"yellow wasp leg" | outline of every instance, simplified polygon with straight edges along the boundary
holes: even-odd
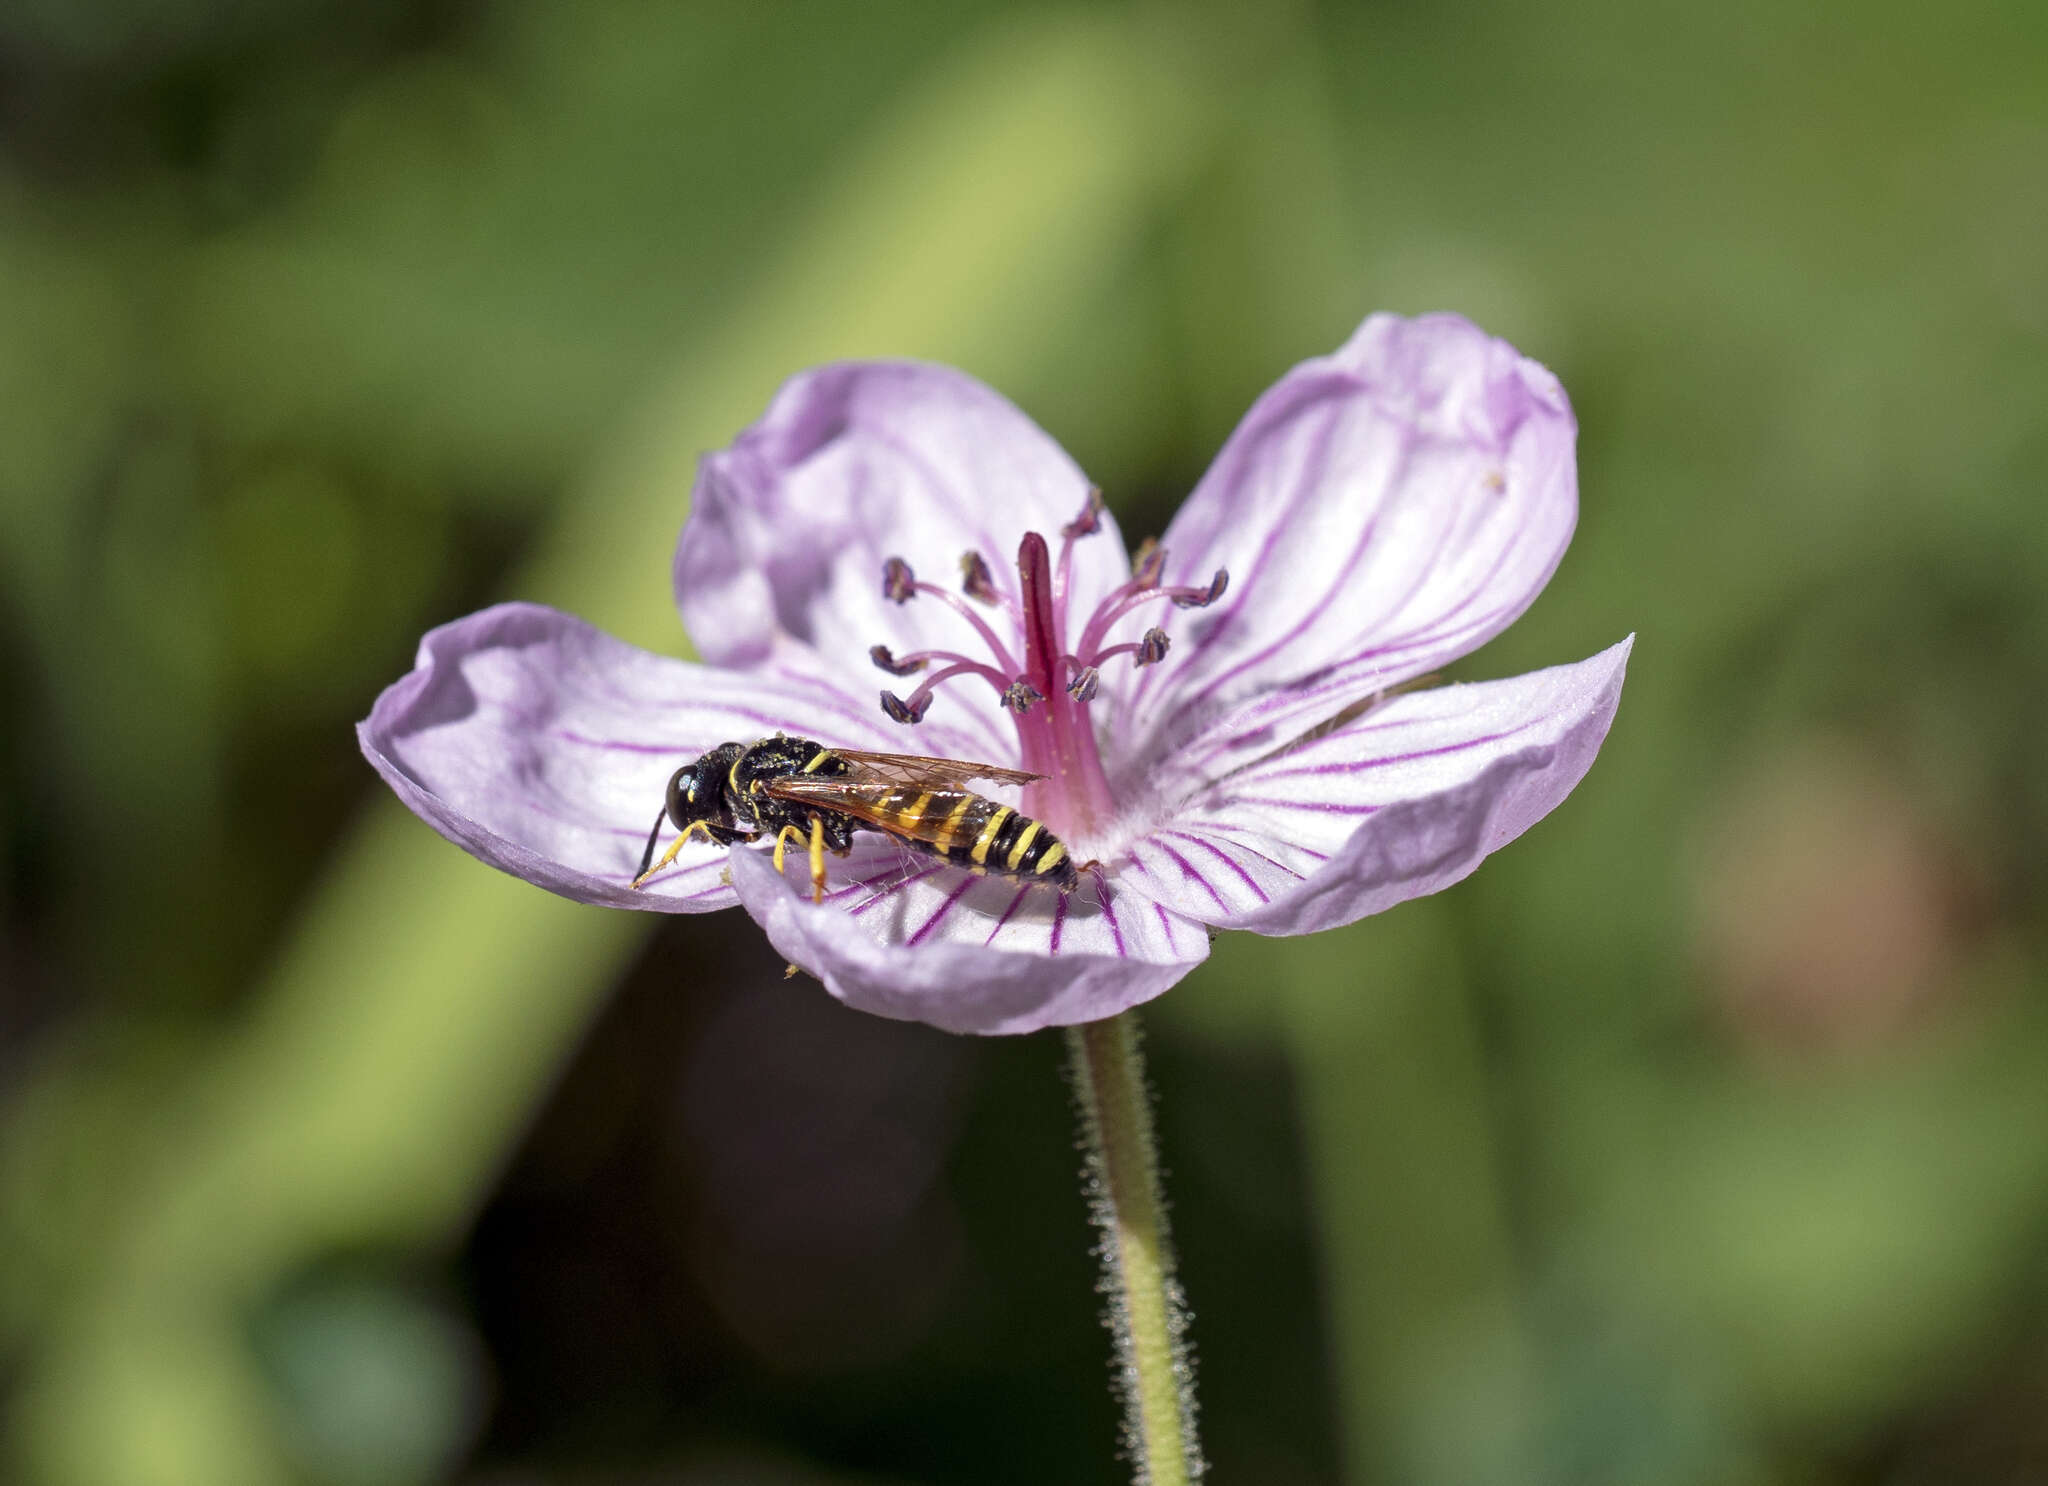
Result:
[[[785,856],[785,843],[788,837],[794,835],[800,843],[804,839],[801,828],[791,825],[784,825],[778,832],[773,855],[773,864],[778,875],[783,871]]]
[[[633,889],[638,889],[650,878],[667,868],[676,858],[682,848],[699,829],[703,830],[707,840],[717,843],[711,833],[708,822],[696,820],[679,835],[659,861],[630,883]]]
[[[813,814],[809,844],[809,852],[814,904],[822,903],[825,891],[826,875],[822,819]]]

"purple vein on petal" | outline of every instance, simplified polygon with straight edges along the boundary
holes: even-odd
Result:
[[[1241,574],[1235,575],[1237,594],[1201,637],[1194,639],[1181,660],[1182,667],[1191,665],[1232,628],[1287,528],[1315,482],[1298,476],[1284,509],[1272,520],[1259,548]],[[1313,448],[1302,462],[1304,467],[1322,468],[1328,462],[1328,446],[1334,438],[1338,418],[1336,408],[1328,408],[1322,426],[1313,434]],[[1157,677],[1157,671],[1141,680],[1133,693],[1133,700],[1149,694]],[[1232,475],[1243,479],[1243,464],[1250,456],[1247,450],[1233,464]],[[1167,719],[1167,725],[1185,709],[1175,707]],[[1322,387],[1311,394],[1318,400],[1329,395]]]
[[[963,875],[962,881],[941,903],[925,922],[907,940],[908,945],[914,946],[922,942],[951,912],[955,905],[975,883],[976,879],[971,875]]]
[[[1163,905],[1155,902],[1152,906],[1160,924],[1170,952],[1177,953],[1177,942],[1172,923],[1172,917]]]
[[[788,718],[749,708],[743,708],[721,702],[719,709],[733,716],[771,730],[780,730],[787,724]],[[865,719],[842,708],[832,709],[835,716],[849,723],[858,725],[865,723]],[[862,730],[872,736],[876,730],[863,726]]]
[[[1050,932],[1048,953],[1055,955],[1059,953],[1068,909],[1068,897],[1063,893],[1058,896]]]
[[[1345,815],[1369,815],[1383,808],[1378,804],[1349,804],[1284,797],[1245,795],[1231,795],[1225,803],[1232,805],[1249,805],[1311,811],[1319,813]]]
[[[1113,947],[1118,958],[1128,958],[1121,927],[1116,917],[1110,895],[1104,892],[1099,899],[1099,905],[1112,936]]]
[[[1161,835],[1169,835],[1202,849],[1215,857],[1232,871],[1257,898],[1262,903],[1269,902],[1269,896],[1240,863],[1211,841],[1180,831],[1164,831]]]
[[[554,737],[572,744],[608,751],[616,751],[643,754],[664,754],[681,755],[689,751],[688,745],[671,743],[667,744],[630,742],[622,740],[598,739],[567,730],[555,730]]]
[[[1015,894],[990,931],[985,942],[985,946],[993,944],[997,935],[1018,909],[1031,889],[1032,884],[1026,883],[1018,888]]]
[[[1196,772],[1211,759],[1250,745],[1271,732],[1275,724],[1261,720],[1279,712],[1293,712],[1323,696],[1346,696],[1356,692],[1356,680],[1342,680],[1332,683],[1275,692],[1247,709],[1227,724],[1236,729],[1200,754],[1174,761],[1185,772]],[[1411,725],[1411,720],[1401,719],[1392,721],[1347,723],[1342,730],[1347,738]],[[1296,744],[1291,740],[1276,745],[1274,752],[1283,758],[1297,746],[1306,747],[1321,739],[1311,736]],[[1346,708],[1332,705],[1331,716],[1341,714]],[[1314,724],[1303,731],[1314,733]],[[1360,700],[1371,703],[1371,695]]]
[[[1234,848],[1245,852],[1294,877],[1303,878],[1303,874],[1229,833],[1246,834],[1246,828],[1234,823],[1208,818],[1189,819],[1188,824],[1200,827],[1221,839]],[[1320,861],[1329,861],[1329,854],[1315,850],[1299,843],[1289,842],[1289,848]]]
[[[1228,911],[1228,906],[1211,881],[1191,864],[1188,859],[1156,837],[1150,844],[1155,846],[1179,867],[1184,877],[1193,881],[1205,892],[1220,911]]]
[[[1263,782],[1286,777],[1321,776],[1352,774],[1396,764],[1449,755],[1504,740],[1548,722],[1547,717],[1537,717],[1503,731],[1409,752],[1363,760],[1342,761],[1249,771],[1243,778],[1252,781]]]
[[[1491,590],[1494,580],[1510,559],[1518,553],[1534,523],[1529,520],[1525,511],[1524,518],[1501,545],[1487,571],[1470,585],[1464,597],[1451,608],[1431,617],[1422,628],[1440,638],[1446,634],[1440,627]],[[1520,599],[1512,599],[1507,603],[1491,608],[1476,621],[1467,621],[1464,628],[1485,629],[1501,614],[1515,608]],[[1412,630],[1388,638],[1388,644],[1399,644],[1418,634],[1418,630]],[[1551,478],[1554,469],[1547,469],[1533,479],[1539,487]]]
[[[1356,569],[1372,546],[1378,524],[1377,515],[1365,521],[1351,548],[1320,596],[1285,633],[1250,655],[1243,657],[1212,678],[1205,678],[1200,689],[1168,713],[1164,725],[1168,729],[1208,695],[1218,694],[1235,678],[1282,653],[1311,628],[1324,621],[1337,598],[1351,582]],[[1318,433],[1313,460],[1318,469],[1326,469],[1338,419],[1332,416]],[[1404,435],[1398,465],[1381,485],[1382,491],[1399,483],[1414,455],[1414,436]],[[1206,649],[1223,628],[1220,623],[1199,641],[1196,654]],[[1277,539],[1283,527],[1276,523],[1268,538],[1268,546]],[[1257,566],[1263,567],[1267,553],[1262,551]],[[1244,591],[1247,598],[1252,590],[1249,578]],[[1298,493],[1295,506],[1306,496]],[[1192,654],[1184,664],[1193,663]],[[1304,491],[1311,482],[1303,481]]]
[[[621,826],[597,826],[590,821],[587,813],[574,809],[574,802],[564,798],[559,790],[549,789],[549,793],[558,804],[551,805],[530,792],[507,796],[509,803],[538,817],[582,831],[600,831],[607,835],[638,841],[645,839],[645,827]]]

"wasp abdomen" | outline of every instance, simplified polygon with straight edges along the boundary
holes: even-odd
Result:
[[[969,796],[950,823],[946,838],[933,844],[949,860],[976,871],[1028,878],[1040,878],[1063,886],[1072,882],[1075,870],[1063,844],[1041,823],[1006,806],[979,796]]]

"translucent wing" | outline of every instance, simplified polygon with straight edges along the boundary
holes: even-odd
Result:
[[[762,792],[773,799],[815,806],[847,815],[887,834],[945,849],[962,839],[971,841],[988,817],[1003,807],[963,787],[932,786],[928,780],[907,784],[884,780],[794,775],[763,781]]]
[[[924,789],[961,788],[975,781],[1021,786],[1046,776],[982,763],[921,756],[833,749],[833,754],[853,767],[851,778],[894,783]]]

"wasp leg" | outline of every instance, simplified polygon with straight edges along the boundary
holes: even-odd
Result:
[[[1094,877],[1097,887],[1097,903],[1107,907],[1111,898],[1111,891],[1106,870],[1100,859],[1093,859],[1077,867],[1077,883],[1080,876]]]
[[[813,814],[809,843],[809,853],[812,884],[812,898],[815,905],[824,901],[826,877],[826,870],[824,856],[825,842],[823,821]]]
[[[676,860],[676,855],[693,835],[701,831],[713,845],[728,845],[746,838],[737,831],[728,831],[708,821],[690,821],[690,825],[670,843],[659,861],[633,879],[633,886],[637,886]]]
[[[803,830],[799,826],[785,824],[778,830],[773,855],[773,865],[778,874],[782,873],[784,866],[786,841],[792,835],[801,843],[804,839]]]

